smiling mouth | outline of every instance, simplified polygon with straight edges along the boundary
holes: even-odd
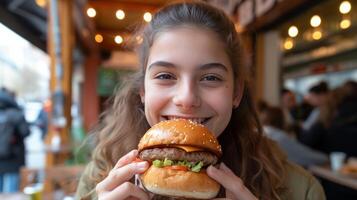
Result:
[[[167,120],[183,119],[189,120],[196,123],[202,124],[206,124],[208,120],[212,119],[210,118],[212,117],[204,118],[195,118],[189,117],[173,116],[163,116],[164,119]]]

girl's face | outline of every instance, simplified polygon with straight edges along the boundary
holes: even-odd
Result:
[[[208,30],[191,27],[181,27],[160,33],[157,36],[150,50],[146,70],[144,89],[141,93],[142,100],[145,104],[145,114],[148,121],[151,126],[161,121],[171,119],[180,118],[184,118],[204,124],[208,128],[218,137],[226,127],[230,120],[233,106],[238,106],[241,98],[241,91],[234,92],[233,70],[228,57],[224,49],[224,45],[215,33]],[[238,86],[237,89],[242,88]]]

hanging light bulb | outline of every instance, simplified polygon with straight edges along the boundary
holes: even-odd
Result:
[[[116,11],[116,18],[120,20],[123,20],[125,17],[125,12],[122,10],[120,9]]]
[[[312,37],[314,40],[318,40],[322,38],[322,32],[320,31],[315,31],[312,33]]]
[[[284,45],[284,49],[289,50],[293,48],[294,47],[294,43],[292,39],[291,38],[287,38],[284,42],[283,47]]]
[[[36,4],[40,7],[44,8],[46,6],[47,2],[46,0],[35,0]]]
[[[95,40],[98,44],[99,43],[103,42],[103,36],[100,34],[96,34],[95,36]]]
[[[350,12],[351,11],[351,7],[352,7],[349,1],[344,1],[340,4],[339,9],[340,13],[342,14],[346,14]]]
[[[299,32],[297,27],[295,26],[291,26],[288,30],[288,34],[289,36],[294,38],[295,37],[297,36]]]
[[[123,42],[123,38],[119,35],[117,35],[117,37],[116,35],[114,39],[115,43],[120,44]]]
[[[87,11],[87,15],[92,18],[96,16],[96,10],[93,8],[88,8]]]
[[[310,20],[310,24],[312,27],[316,27],[320,26],[321,22],[321,19],[319,15],[314,15]]]
[[[346,29],[350,27],[351,25],[351,21],[348,19],[343,19],[340,23],[340,28],[342,29]]]
[[[152,14],[149,12],[145,12],[143,16],[143,18],[146,22],[150,22],[152,19]]]

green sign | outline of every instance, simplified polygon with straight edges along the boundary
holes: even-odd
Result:
[[[126,76],[133,72],[130,70],[122,70],[107,68],[100,68],[98,74],[98,79],[97,92],[99,96],[111,96],[115,90],[116,87],[121,84],[121,80]]]

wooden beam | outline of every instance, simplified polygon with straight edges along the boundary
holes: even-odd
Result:
[[[105,35],[119,35],[117,34],[124,35],[130,35],[133,33],[127,29],[107,29],[99,28],[101,29],[97,29],[96,32],[97,33],[99,33]]]
[[[94,39],[95,33],[96,35],[94,22],[91,20],[89,20],[87,16],[83,14],[82,10],[84,9],[83,5],[77,1],[74,1],[77,3],[74,3],[73,8],[73,13],[72,15],[76,34],[78,37],[80,47],[82,47],[82,51],[88,54],[91,54],[91,52],[100,51],[98,50],[98,46],[95,42]]]
[[[44,51],[46,51],[46,41],[42,40],[40,36],[40,35],[33,30],[34,28],[30,26],[22,19],[2,6],[0,6],[0,22],[2,23],[10,29],[12,30],[23,37],[31,43]]]
[[[123,2],[113,1],[105,0],[107,1],[101,0],[93,0],[88,2],[88,6],[91,7],[96,8],[109,9],[118,8],[125,10],[140,11],[144,11],[153,12],[157,10],[162,5],[155,5],[142,3],[132,2]]]
[[[281,2],[276,4],[273,8],[273,9],[269,11],[265,14],[256,19],[250,24],[246,27],[246,31],[250,32],[259,31],[266,29],[271,29],[273,28],[285,20],[291,19],[291,17],[295,15],[300,13],[305,9],[317,4],[321,2],[323,0],[313,0],[315,1],[307,0],[295,0],[293,1],[289,0],[285,0]]]

